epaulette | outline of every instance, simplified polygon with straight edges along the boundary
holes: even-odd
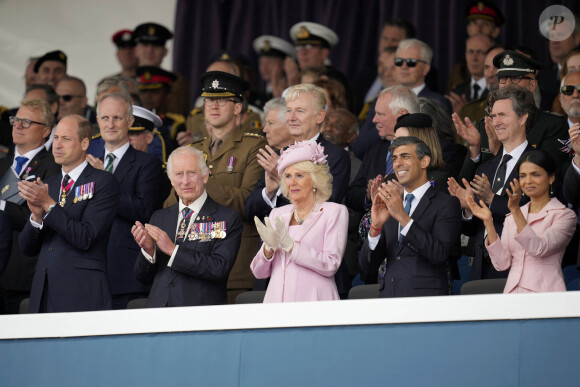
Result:
[[[101,137],[101,133],[99,133],[95,134],[92,138],[92,140],[96,139]]]
[[[197,115],[203,112],[204,111],[200,108],[195,108],[191,110],[189,114],[191,116]]]
[[[244,131],[243,136],[255,137],[256,138],[261,138],[261,139],[265,137],[263,136],[255,133],[245,132]]]
[[[203,141],[207,139],[207,135],[206,137],[204,137],[195,141],[188,145],[189,146],[193,146],[195,144],[201,143]]]
[[[174,125],[177,124],[181,124],[186,122],[186,120],[184,116],[180,114],[167,112],[165,115],[166,116],[170,118],[174,121]]]

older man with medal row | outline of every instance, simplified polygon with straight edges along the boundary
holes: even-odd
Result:
[[[137,221],[131,230],[137,244],[141,247],[141,254],[134,266],[135,276],[144,283],[153,285],[147,303],[147,307],[167,307],[223,304],[227,302],[226,286],[229,274],[234,264],[240,246],[243,224],[240,214],[229,208],[218,204],[206,193],[205,186],[209,179],[209,170],[200,151],[191,147],[182,147],[175,150],[168,159],[167,172],[178,198],[178,203],[154,213],[149,223],[144,225]]]
[[[112,224],[116,216],[119,203],[119,187],[114,175],[94,168],[86,162],[86,156],[92,132],[91,123],[80,116],[73,115],[63,118],[56,127],[52,151],[56,163],[62,166],[62,172],[43,181],[39,178],[35,181],[22,181],[18,184],[21,196],[25,199],[32,214],[21,233],[19,239],[20,249],[29,256],[39,254],[30,297],[29,312],[67,312],[111,309],[112,300],[107,277],[107,246]]]

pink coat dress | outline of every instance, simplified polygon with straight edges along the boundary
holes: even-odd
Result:
[[[562,260],[565,250],[573,235],[577,219],[576,214],[561,203],[556,198],[552,198],[544,208],[537,213],[529,214],[529,203],[521,207],[522,212],[528,223],[519,234],[514,220],[510,213],[506,218],[501,238],[488,245],[487,238],[485,243],[494,267],[500,271],[510,269],[504,293],[566,291],[561,265]]]
[[[263,252],[263,244],[251,264],[251,269],[257,279],[271,278],[265,295],[264,302],[285,302],[335,300],[339,298],[334,276],[340,265],[346,245],[349,218],[347,208],[343,205],[330,202],[318,203],[311,214],[307,217],[302,225],[288,226],[295,208],[293,204],[273,209],[269,216],[273,225],[276,217],[282,218],[294,242],[293,252],[288,253],[280,249],[276,250],[272,258],[268,261]]]

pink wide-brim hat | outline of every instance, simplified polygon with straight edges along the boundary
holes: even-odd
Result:
[[[324,147],[321,145],[313,141],[303,141],[292,145],[282,152],[278,161],[277,168],[278,174],[282,175],[285,169],[289,166],[302,161],[310,161],[316,164],[327,164],[327,156],[324,152]]]

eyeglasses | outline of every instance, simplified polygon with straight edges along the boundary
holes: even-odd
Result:
[[[533,78],[525,76],[497,76],[498,80],[500,84],[506,84],[508,80],[509,79],[512,84],[518,84],[520,83],[522,79],[533,80]]]
[[[46,124],[39,122],[34,121],[27,119],[22,119],[14,116],[10,116],[9,119],[10,125],[15,126],[19,121],[22,128],[27,129],[33,124],[41,125],[43,126],[47,126]]]
[[[85,96],[79,95],[59,95],[59,98],[65,101],[65,102],[69,102],[74,98],[80,98]]]
[[[419,59],[409,58],[403,58],[395,57],[394,62],[395,66],[399,67],[403,66],[404,61],[406,63],[408,67],[412,68],[416,66],[418,62],[422,63],[427,64],[427,62]]]
[[[216,103],[217,101],[218,106],[222,107],[226,105],[227,103],[228,102],[239,103],[237,100],[229,98],[204,98],[203,101],[205,106],[213,106],[215,101]]]
[[[564,95],[569,96],[574,94],[574,90],[577,90],[580,94],[580,85],[566,85],[561,87],[561,93]]]

